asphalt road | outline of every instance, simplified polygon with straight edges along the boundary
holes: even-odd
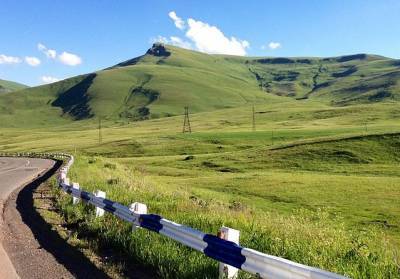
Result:
[[[18,188],[30,182],[40,174],[54,165],[54,161],[42,159],[20,158],[12,158],[0,157],[0,230],[0,241],[4,240],[3,239],[2,231],[3,223],[3,207],[5,202],[11,193]],[[18,278],[14,268],[1,243],[0,244],[0,278]]]

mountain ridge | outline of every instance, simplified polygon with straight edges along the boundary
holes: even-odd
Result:
[[[22,90],[10,95],[0,96],[0,115],[17,119],[27,114],[24,110],[36,110],[54,118],[60,118],[57,122],[89,119],[95,117],[114,119],[125,119],[133,121],[172,116],[181,114],[184,106],[189,106],[192,112],[199,112],[230,108],[257,103],[302,101],[313,100],[333,106],[339,106],[387,101],[395,101],[399,100],[400,61],[378,55],[358,54],[322,58],[302,57],[247,57],[224,55],[213,55],[162,44],[155,44],[143,55],[127,60],[105,69],[71,78],[51,84]],[[46,122],[46,119],[35,120],[30,121]],[[9,103],[13,104],[12,108],[7,107]]]
[[[28,86],[17,82],[6,80],[0,79],[0,93],[7,93],[19,90],[26,88],[28,88]]]

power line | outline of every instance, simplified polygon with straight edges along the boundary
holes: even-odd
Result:
[[[183,126],[183,131],[181,132],[186,133],[191,133],[191,129],[189,117],[189,108],[187,106],[183,109],[185,109],[184,121]]]

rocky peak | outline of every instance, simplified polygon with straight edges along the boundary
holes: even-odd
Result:
[[[162,43],[154,43],[153,46],[145,53],[147,54],[159,57],[167,57],[171,54]]]

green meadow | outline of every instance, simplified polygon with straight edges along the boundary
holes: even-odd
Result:
[[[1,151],[63,151],[76,155],[76,161],[70,173],[71,179],[80,183],[82,188],[91,191],[98,189],[106,191],[108,198],[127,205],[136,201],[146,203],[150,212],[209,233],[216,233],[222,225],[241,230],[240,243],[246,247],[355,278],[400,278],[400,106],[396,101],[335,107],[311,100],[301,101],[288,98],[279,103],[266,102],[255,104],[256,130],[252,130],[252,105],[192,113],[190,117],[193,133],[182,133],[183,115],[138,121],[105,119],[99,132],[97,119],[90,119],[42,127],[13,128],[8,125],[0,130]],[[131,260],[152,268],[163,278],[216,278],[218,263],[165,237],[144,230],[132,231],[132,227],[108,214],[103,218],[94,219],[94,209],[86,205],[72,206],[70,197],[59,193],[59,207],[67,223],[75,228],[75,236],[86,240],[93,245],[110,248],[126,257],[127,261],[121,265],[128,265]],[[249,278],[249,274],[241,273],[241,278]]]

